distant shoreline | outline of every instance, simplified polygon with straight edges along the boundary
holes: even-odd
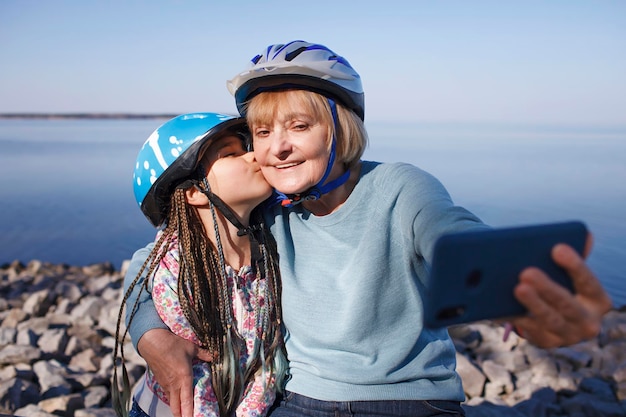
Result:
[[[169,119],[177,116],[180,114],[172,113],[146,114],[122,113],[0,113],[0,119],[159,119],[164,118]]]

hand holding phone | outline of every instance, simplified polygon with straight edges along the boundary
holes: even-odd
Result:
[[[434,328],[486,319],[504,318],[524,314],[526,310],[515,298],[513,291],[519,280],[519,273],[527,267],[533,266],[541,269],[558,283],[573,292],[574,290],[571,280],[565,271],[554,263],[551,257],[551,250],[557,243],[564,243],[572,246],[579,254],[583,253],[587,232],[587,228],[581,221],[568,222],[455,233],[442,236],[436,243],[431,271],[424,300],[425,307],[424,316],[425,326]]]

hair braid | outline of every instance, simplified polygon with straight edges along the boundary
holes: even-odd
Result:
[[[127,320],[130,325],[139,307],[139,302],[140,296],[143,291],[148,291],[149,280],[144,277],[151,277],[165,255],[168,251],[160,249],[169,247],[173,237],[172,230],[165,229],[130,285],[124,295],[118,315],[116,326],[115,343],[113,354],[113,368],[112,399],[113,407],[118,415],[124,417],[128,416],[128,412],[130,401],[130,382],[125,364],[124,343],[128,333],[128,327],[124,327],[123,333],[121,333],[124,313],[126,311],[128,318]],[[139,293],[129,313],[127,309],[127,303],[131,294],[142,278]],[[117,369],[121,364],[122,372],[121,390],[120,391],[119,380]],[[148,269],[147,273],[143,274],[147,267]]]
[[[257,295],[265,299],[264,306],[259,305],[257,315],[257,340],[247,365],[242,370],[239,359],[241,350],[245,348],[245,342],[238,332],[233,312],[231,289],[226,271],[226,264],[218,227],[218,221],[215,207],[210,204],[215,229],[216,245],[209,240],[196,208],[187,203],[183,189],[176,189],[171,197],[167,225],[124,297],[122,305],[126,305],[130,293],[143,276],[151,278],[174,241],[178,239],[180,258],[179,262],[178,291],[181,309],[197,337],[202,348],[208,349],[216,357],[210,364],[212,385],[220,410],[220,415],[231,415],[242,397],[245,387],[259,371],[265,375],[270,372],[276,375],[275,384],[280,390],[286,371],[286,361],[281,324],[281,287],[276,243],[266,227],[262,223],[260,213],[255,209],[250,223],[262,224],[261,231],[256,234],[262,256],[256,265],[251,265],[257,272],[257,280],[265,280],[265,285],[257,284]],[[128,322],[131,322],[138,307],[137,301],[131,311]],[[141,282],[141,291],[148,290],[149,278]],[[115,357],[117,358],[117,344],[126,337],[127,329],[121,339],[116,335]],[[122,316],[121,310],[118,319],[118,335]],[[123,349],[120,347],[123,362]]]

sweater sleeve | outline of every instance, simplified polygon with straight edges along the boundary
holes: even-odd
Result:
[[[391,177],[395,183],[399,185],[399,198],[402,216],[406,221],[412,223],[412,236],[415,252],[425,260],[427,264],[431,265],[435,243],[442,235],[453,232],[489,228],[477,216],[460,206],[456,206],[448,192],[438,179],[430,174],[415,167],[405,164],[396,165],[396,172]]]
[[[146,291],[140,291],[143,282],[146,278],[144,274],[132,289],[127,301],[126,318],[125,319],[134,348],[137,350],[137,344],[139,340],[147,331],[158,328],[168,329],[158,314],[150,293]],[[152,250],[154,243],[152,242],[145,247],[138,250],[134,253],[124,279],[124,291],[127,292],[130,286],[137,276],[140,269]],[[138,299],[138,307],[131,323],[129,323],[129,316],[132,309],[127,306],[133,306]]]

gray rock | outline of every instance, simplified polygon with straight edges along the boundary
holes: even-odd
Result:
[[[574,348],[566,347],[558,348],[553,351],[556,356],[564,359],[571,363],[575,369],[588,366],[592,360],[592,355],[587,351],[581,350]]]
[[[99,317],[101,308],[105,305],[105,301],[97,296],[88,295],[81,299],[78,305],[73,309],[71,313],[73,317],[83,318],[88,317],[93,319]]]
[[[491,386],[498,387],[493,389],[499,391],[498,394],[509,394],[514,391],[514,386],[511,375],[506,368],[491,360],[485,360],[482,365],[482,369],[489,380]]]
[[[16,328],[18,325],[20,323],[28,317],[28,314],[24,312],[21,308],[12,308],[8,313],[8,315],[3,319],[2,324],[2,328]]]
[[[0,368],[0,381],[6,381],[17,377],[17,370],[14,365],[11,365]]]
[[[457,353],[456,357],[457,361],[457,371],[461,377],[463,384],[464,391],[469,398],[478,397],[482,395],[484,389],[484,385],[487,377],[468,359],[463,355]]]
[[[74,394],[58,396],[40,401],[38,405],[41,409],[49,413],[69,417],[73,416],[78,409],[84,408],[84,401],[80,393],[76,393]]]
[[[37,342],[40,337],[30,329],[26,328],[22,328],[17,332],[17,336],[15,342],[18,344],[22,345],[37,346]]]
[[[8,345],[0,349],[0,366],[2,365],[24,363],[31,363],[41,357],[41,352],[38,348],[26,345]]]
[[[53,300],[53,296],[48,289],[44,289],[33,293],[27,296],[22,308],[23,308],[24,312],[32,316],[40,316],[44,315],[48,310],[52,304]]]
[[[39,336],[49,329],[50,325],[50,321],[45,317],[32,317],[27,319],[20,322],[17,326],[18,331],[22,330],[27,329]]]
[[[14,378],[6,381],[0,382],[0,404],[12,410],[17,409],[35,401],[39,398],[39,394],[37,386],[32,382],[23,380],[19,378]]]
[[[29,404],[26,406],[15,410],[15,416],[32,417],[58,417],[58,415],[49,413],[42,410],[41,408],[34,404]]]
[[[528,369],[528,364],[524,355],[511,353],[513,351],[493,351],[489,356],[489,360],[494,362],[503,367],[513,374],[516,373],[521,372],[526,369]]]
[[[105,404],[108,399],[109,399],[110,393],[108,388],[104,386],[94,386],[89,388],[88,388],[83,391],[84,400],[84,404],[87,409],[101,407]]]
[[[617,383],[626,382],[626,362],[619,364],[618,365],[614,371],[612,376],[613,378]]]
[[[89,372],[96,372],[99,368],[100,358],[96,354],[93,349],[88,348],[72,356],[69,363],[70,366],[76,368]]]
[[[556,362],[547,357],[532,361],[529,366],[533,373],[533,374],[530,380],[538,385],[544,384],[544,386],[548,386],[553,387],[558,386],[559,372],[557,367]]]
[[[61,328],[52,328],[54,329],[49,329],[43,332],[37,343],[43,353],[47,353],[56,357],[64,352],[68,339],[68,337],[65,329]]]
[[[80,300],[85,294],[77,284],[73,282],[61,281],[55,287],[55,292],[58,294],[62,301],[65,301],[69,304],[77,304]]]
[[[53,361],[42,361],[36,362],[33,366],[33,370],[38,378],[42,398],[50,398],[62,395],[66,395],[72,393],[72,385],[66,381],[67,373],[64,367],[56,361],[52,360]]]
[[[17,329],[14,328],[0,327],[0,347],[2,347],[15,342],[17,334]]]

